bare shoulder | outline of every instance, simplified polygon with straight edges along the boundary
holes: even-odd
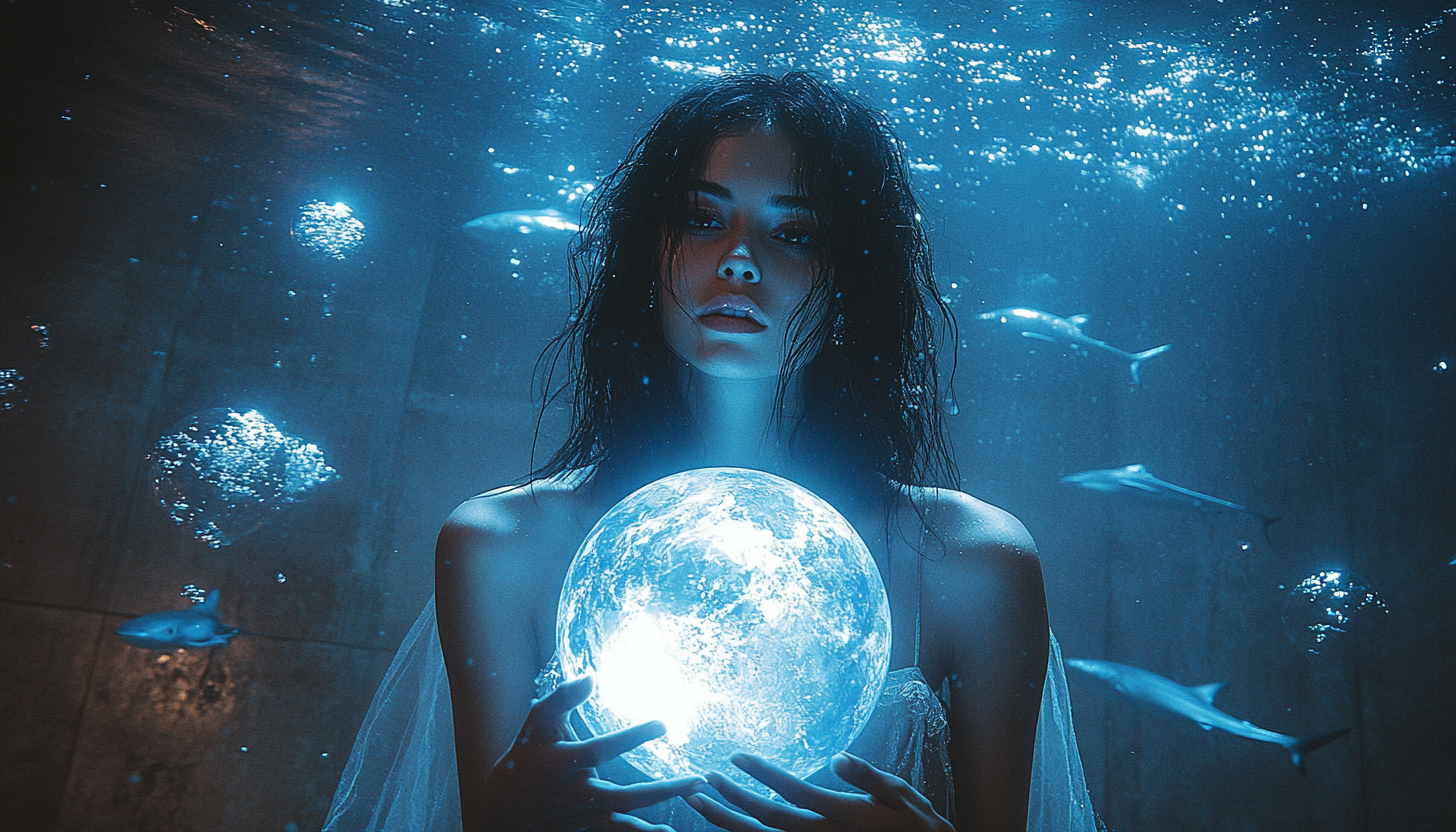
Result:
[[[925,635],[921,666],[929,678],[981,670],[995,663],[1015,662],[1018,657],[1030,657],[1032,673],[1038,661],[1044,662],[1046,623],[1045,598],[1041,566],[1034,543],[1022,523],[1010,513],[964,493],[950,489],[919,488],[905,490],[899,515],[902,529],[925,532],[920,557]]]
[[[580,480],[558,478],[498,489],[466,500],[450,515],[441,530],[436,546],[435,577],[437,601],[442,614],[498,615],[502,619],[513,619],[548,626],[547,613],[552,614],[562,578],[584,534]]]
[[[1036,546],[1022,523],[1009,512],[957,490],[943,488],[916,487],[902,489],[901,503],[897,513],[903,529],[924,529],[924,554],[933,560],[946,557],[980,561],[989,566],[997,563],[1014,568],[1037,559]]]
[[[539,545],[576,527],[580,506],[579,479],[560,477],[499,488],[466,500],[453,511],[441,529],[437,553],[481,557],[508,557],[522,550],[521,544]]]

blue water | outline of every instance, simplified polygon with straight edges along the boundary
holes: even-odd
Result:
[[[1456,266],[1456,10],[1433,2],[1383,10],[1354,4],[1229,2],[817,3],[461,3],[396,1],[12,4],[1,12],[13,100],[4,195],[6,278],[0,351],[0,440],[10,456],[3,524],[33,544],[11,544],[0,577],[4,602],[134,614],[172,605],[182,585],[223,586],[227,623],[316,645],[347,645],[387,656],[430,591],[430,548],[441,518],[461,498],[522,474],[530,463],[536,357],[567,314],[566,248],[583,205],[655,113],[680,90],[723,71],[809,69],[881,107],[905,144],[932,237],[941,292],[958,317],[952,431],[966,490],[1020,516],[1040,546],[1053,625],[1068,656],[1134,664],[1189,686],[1226,680],[1218,707],[1272,730],[1304,736],[1354,726],[1354,734],[1312,754],[1302,779],[1280,750],[1144,713],[1074,678],[1074,711],[1094,801],[1112,829],[1440,829],[1456,810],[1456,723],[1450,714],[1456,523]],[[320,477],[290,491],[288,463],[229,445],[208,457],[241,486],[181,520],[158,509],[147,457],[173,426],[216,408],[265,414],[278,448],[307,448]],[[242,828],[317,824],[376,674],[321,718],[295,763],[312,774],[282,778],[279,761],[230,770]],[[1279,517],[1265,540],[1256,518],[1127,505],[1058,484],[1063,475],[1137,463],[1176,484]],[[1006,306],[1088,317],[1083,332],[1127,352],[1172,345],[1141,366],[1138,386],[1119,357],[1009,334],[974,317]],[[98,783],[134,775],[138,724],[114,713],[77,734]],[[164,802],[175,817],[205,817],[216,795],[184,785],[114,799],[142,818]],[[251,730],[249,764],[287,741],[237,716],[204,729],[231,748]],[[78,828],[109,804],[72,788],[55,813]],[[269,669],[240,639],[223,657],[263,680]],[[52,529],[61,512],[100,548],[82,552]],[[560,431],[560,412],[549,409],[537,461]],[[259,693],[230,713],[290,706]],[[1332,612],[1314,616],[1293,601],[1329,595]],[[286,810],[247,793],[289,788]],[[317,661],[349,678],[351,657]]]

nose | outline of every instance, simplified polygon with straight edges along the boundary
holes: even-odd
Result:
[[[736,278],[746,283],[758,283],[762,274],[746,244],[740,241],[735,247],[721,262],[717,273],[720,278],[731,280]]]

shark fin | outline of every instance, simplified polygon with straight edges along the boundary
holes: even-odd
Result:
[[[1206,731],[1211,731],[1214,727],[1210,724],[1206,723],[1198,723],[1200,728]]]
[[[1165,345],[1138,353],[1133,354],[1130,369],[1134,385],[1140,384],[1139,371],[1139,365],[1144,361],[1170,349],[1172,345]]]
[[[218,605],[219,589],[214,589],[207,592],[206,596],[204,601],[193,608],[196,611],[216,618]]]
[[[1024,337],[1050,342],[1054,342],[1056,340],[1046,335],[1038,333],[1026,331],[1019,333]]]
[[[1089,316],[1085,314],[1077,314],[1064,319],[1076,326],[1080,327],[1085,324],[1090,320]]]
[[[1301,739],[1289,747],[1290,754],[1296,767],[1302,776],[1306,774],[1303,762],[1303,756],[1349,733],[1353,729],[1347,728],[1319,736]]]
[[[1216,695],[1225,684],[1224,682],[1206,684],[1190,688],[1190,691],[1201,700],[1211,705],[1213,704]]]

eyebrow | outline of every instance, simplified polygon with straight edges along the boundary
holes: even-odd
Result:
[[[732,192],[722,185],[706,180],[695,180],[689,183],[688,192],[705,194],[724,200],[732,200]],[[794,195],[779,195],[772,198],[772,202],[775,206],[814,212],[816,202],[806,197]]]

